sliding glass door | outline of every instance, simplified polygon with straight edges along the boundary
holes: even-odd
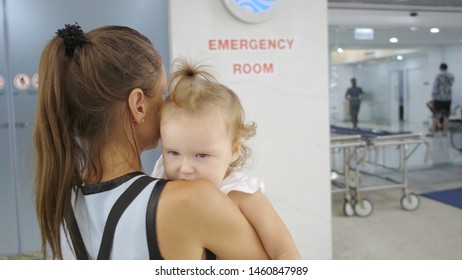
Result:
[[[16,255],[20,251],[19,236],[19,225],[17,211],[17,193],[15,177],[13,171],[16,160],[13,144],[14,144],[15,122],[12,111],[13,103],[11,88],[8,54],[8,40],[6,31],[5,4],[3,0],[0,4],[0,95],[0,179],[0,255]]]
[[[41,53],[47,41],[55,35],[55,31],[66,24],[78,22],[85,32],[104,25],[124,25],[137,29],[151,40],[162,56],[168,72],[169,66],[168,41],[168,0],[138,0],[134,1],[118,0],[76,0],[0,0],[0,201],[0,258],[28,258],[40,251],[41,244],[35,209],[34,194],[34,160],[32,139],[35,125],[35,108],[37,100],[37,88],[38,66]],[[150,173],[159,153],[155,151],[143,153],[143,166],[146,172]]]

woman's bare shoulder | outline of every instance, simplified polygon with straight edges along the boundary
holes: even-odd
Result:
[[[169,181],[166,186],[168,190],[169,189],[170,189],[176,193],[181,194],[186,194],[190,195],[195,193],[202,194],[210,192],[213,193],[218,192],[220,191],[209,182],[204,180],[175,180],[173,181]]]
[[[198,204],[210,207],[221,203],[221,201],[227,198],[217,187],[213,186],[210,182],[202,180],[195,180],[189,181],[177,180],[168,182],[164,191],[165,194],[163,199],[165,199],[171,203],[183,208],[191,207],[197,209]]]
[[[207,235],[207,231],[214,225],[221,222],[224,215],[235,215],[238,210],[237,206],[224,194],[209,182],[205,181],[170,181],[166,186],[162,193],[159,203],[158,221],[168,221],[168,227],[176,228],[175,233],[188,232],[193,231],[197,235],[202,237]],[[186,228],[190,231],[186,231],[180,230]],[[177,221],[176,223],[172,224],[171,221]],[[186,238],[191,238],[194,236],[190,236]]]

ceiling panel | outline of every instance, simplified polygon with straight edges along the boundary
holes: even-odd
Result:
[[[347,55],[354,53],[356,58],[361,54],[363,60],[369,56],[373,59],[371,54],[390,53],[408,53],[426,48],[437,47],[444,45],[453,45],[462,44],[462,0],[328,0],[329,42],[331,49],[334,50],[340,47],[344,49]],[[374,28],[374,40],[356,40],[354,34],[355,28]],[[431,33],[430,30],[433,26],[439,28],[440,33]],[[390,43],[389,40],[392,36],[398,38],[398,43]]]
[[[363,5],[372,8],[376,5],[384,6],[383,5],[389,6],[393,6],[396,8],[405,7],[407,10],[408,6],[413,6],[416,8],[436,8],[436,9],[456,7],[457,8],[462,8],[462,1],[458,0],[328,0],[329,5],[335,5],[339,4],[344,5],[353,5],[358,6]]]

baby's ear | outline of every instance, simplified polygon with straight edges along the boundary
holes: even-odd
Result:
[[[241,144],[240,141],[236,141],[238,140],[234,141],[232,149],[232,162],[235,162],[239,157],[241,148]]]

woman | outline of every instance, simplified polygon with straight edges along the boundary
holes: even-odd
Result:
[[[266,254],[255,232],[234,203],[207,181],[168,181],[151,178],[142,173],[140,154],[145,150],[155,148],[160,140],[158,113],[162,104],[162,96],[166,89],[166,74],[161,58],[148,39],[136,31],[127,27],[115,26],[101,27],[85,34],[77,24],[60,29],[45,47],[40,61],[37,124],[34,134],[36,154],[36,208],[42,236],[42,252],[47,258],[47,245],[51,250],[51,258],[109,259],[204,259],[210,251],[224,259],[267,259]]]

